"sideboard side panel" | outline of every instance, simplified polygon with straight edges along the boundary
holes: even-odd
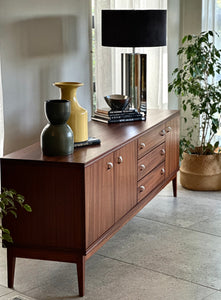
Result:
[[[83,178],[85,170],[81,167],[69,167],[58,165],[43,163],[34,163],[22,161],[8,160],[1,160],[2,187],[13,188],[19,193],[25,196],[25,200],[32,208],[32,212],[28,213],[20,209],[16,221],[13,217],[8,216],[3,219],[5,227],[10,229],[14,241],[13,246],[26,247],[65,249],[82,249],[84,230],[82,227],[84,215],[83,211],[84,207],[84,182]]]
[[[180,118],[181,117],[177,116],[172,119],[166,123],[166,167],[165,165],[166,173],[166,178],[170,177],[172,175],[178,171],[179,167],[179,142],[180,122]]]

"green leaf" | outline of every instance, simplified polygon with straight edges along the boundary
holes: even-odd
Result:
[[[14,215],[15,218],[17,218],[17,214],[14,210],[10,210],[9,212]]]
[[[32,212],[32,208],[27,204],[26,205],[25,203],[24,208],[27,212]]]
[[[217,141],[214,145],[214,149],[215,149],[219,147],[219,141]]]
[[[193,36],[192,38],[192,35],[188,35],[187,39],[188,37],[188,41],[192,40]]]
[[[13,240],[10,234],[4,233],[2,235],[2,239],[8,242],[9,243],[13,243]]]
[[[187,36],[184,36],[183,40],[182,38],[182,44],[184,44],[187,39]]]

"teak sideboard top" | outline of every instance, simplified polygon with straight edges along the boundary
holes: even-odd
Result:
[[[72,163],[83,164],[87,165],[111,151],[132,140],[138,137],[144,132],[149,130],[153,127],[179,114],[179,111],[167,110],[147,110],[147,121],[142,121],[130,122],[111,124],[106,124],[94,121],[89,122],[89,136],[98,138],[102,141],[100,145],[89,146],[75,149],[73,155],[64,156],[58,157],[51,157],[43,156],[40,146],[39,142],[27,147],[12,153],[4,156],[4,160],[8,158],[13,159],[37,161],[53,162]]]
[[[15,264],[16,257],[43,259],[76,263],[78,276],[79,294],[84,296],[85,268],[85,261],[92,255],[164,188],[169,182],[173,182],[173,193],[176,197],[177,189],[176,180],[179,167],[179,127],[180,119],[178,111],[160,110],[148,110],[146,121],[111,124],[100,123],[95,121],[89,122],[89,136],[98,138],[102,141],[100,145],[89,146],[75,149],[73,155],[54,157],[43,156],[39,142],[1,158],[1,178],[2,186],[6,188],[12,188],[24,196],[27,202],[32,208],[32,213],[28,214],[19,210],[16,222],[12,216],[6,216],[3,220],[3,226],[10,230],[14,243],[7,245],[8,277],[8,287],[13,288]]]

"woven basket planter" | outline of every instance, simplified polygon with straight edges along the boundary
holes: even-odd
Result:
[[[214,191],[221,190],[221,154],[205,155],[190,154],[184,153],[180,168],[180,182],[182,186],[186,188],[191,190],[206,191]]]

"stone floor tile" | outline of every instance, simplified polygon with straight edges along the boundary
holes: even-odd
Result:
[[[221,292],[216,292],[214,293],[210,294],[212,295],[207,296],[201,300],[221,300]]]
[[[210,234],[221,236],[221,214],[217,212],[218,213],[214,213],[214,216],[211,216],[204,220],[202,219],[201,221],[197,222],[189,227],[191,229],[196,230]]]
[[[6,248],[2,248],[0,245],[0,285],[6,286],[7,284],[7,255]]]
[[[0,297],[9,293],[13,291],[1,285],[0,286]]]
[[[199,199],[204,198],[216,200],[221,201],[221,191],[195,191],[189,190],[185,188],[180,185],[179,173],[178,171],[177,189],[177,193],[178,197],[181,196],[187,196],[194,199],[196,198]],[[172,184],[171,182],[157,195],[165,195],[170,197],[173,196],[172,188]]]
[[[44,285],[48,281],[52,278],[56,280],[57,277],[61,278],[62,277],[66,278],[66,267],[68,264],[73,278],[72,282],[77,273],[76,268],[76,264],[48,261],[17,258],[16,263],[15,275],[14,284],[14,288],[21,293],[25,293],[26,291],[37,287],[38,288]]]
[[[159,195],[154,198],[146,207],[139,212],[137,216],[152,220],[158,221],[164,223],[175,225],[183,227],[187,227],[212,234],[215,234],[221,236],[221,201],[217,201],[213,199],[207,198],[205,195],[199,198],[187,196],[179,196],[176,198],[169,196],[163,195]]]
[[[36,300],[36,299],[28,297],[29,296],[23,295],[15,291],[14,291],[10,293],[1,297],[0,295],[0,300]]]

